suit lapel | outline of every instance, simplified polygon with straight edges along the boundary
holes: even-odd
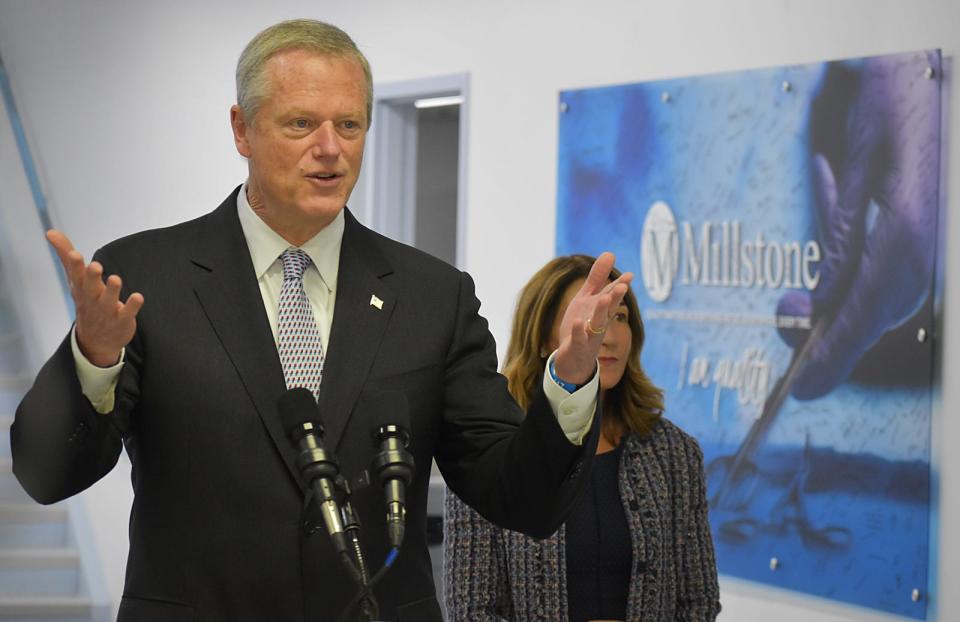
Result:
[[[369,373],[396,302],[396,295],[381,278],[393,271],[373,238],[374,234],[357,222],[347,209],[340,261],[334,317],[319,396],[320,411],[326,425],[326,446],[337,450],[353,409]]]
[[[219,208],[208,216],[194,248],[192,259],[194,266],[193,283],[196,296],[239,376],[272,441],[299,486],[300,479],[292,447],[283,430],[276,411],[276,402],[286,389],[280,363],[250,256],[237,214],[236,190]]]

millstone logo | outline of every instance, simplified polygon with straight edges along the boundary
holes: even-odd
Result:
[[[643,224],[641,244],[642,279],[649,297],[656,302],[663,302],[670,296],[679,266],[679,251],[677,222],[671,209],[665,202],[659,201],[653,204],[648,211]]]
[[[644,220],[641,241],[641,272],[644,286],[650,299],[655,302],[663,302],[668,299],[678,278],[683,285],[695,284],[703,286],[742,288],[781,288],[815,290],[820,280],[819,263],[822,257],[820,246],[814,239],[805,242],[768,240],[761,231],[751,239],[744,239],[742,223],[738,220],[717,222],[701,221],[698,228],[688,221],[678,223],[670,206],[661,200],[651,205]]]

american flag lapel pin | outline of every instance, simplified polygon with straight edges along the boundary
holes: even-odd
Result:
[[[371,294],[370,305],[381,311],[383,304],[383,300],[374,294],[372,296]]]

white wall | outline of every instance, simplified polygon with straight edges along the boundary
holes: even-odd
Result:
[[[243,45],[258,29],[281,19],[303,15],[327,19],[350,32],[371,59],[377,81],[384,82],[470,72],[467,267],[472,273],[499,342],[504,344],[515,294],[530,273],[552,255],[556,180],[557,92],[564,89],[938,47],[950,58],[960,53],[960,4],[954,0],[751,0],[539,2],[530,1],[372,0],[331,4],[312,2],[135,2],[108,0],[93,2],[0,0],[0,52],[9,70],[47,188],[54,217],[86,254],[120,234],[194,217],[214,207],[244,176],[243,162],[233,150],[227,122],[234,62]],[[836,621],[878,619],[863,612],[724,581],[722,620]],[[960,421],[942,415],[934,442],[941,471],[941,524],[960,523],[960,454],[944,451],[960,439]],[[126,536],[126,516],[116,509],[127,489],[122,481],[98,484],[97,538],[107,545],[111,584],[119,591],[118,542]],[[954,530],[940,533],[939,606],[942,612],[960,611],[960,591],[948,588],[960,583],[960,539]],[[960,325],[947,321],[944,335],[944,412],[960,404],[960,369]],[[960,100],[950,75],[946,86],[952,97],[948,189],[956,196],[960,173]],[[947,247],[946,309],[959,308],[960,228],[951,225]]]

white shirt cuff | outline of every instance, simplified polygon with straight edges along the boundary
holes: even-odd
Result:
[[[76,326],[71,329],[71,347],[82,392],[87,398],[96,411],[101,414],[107,414],[113,411],[115,398],[115,390],[120,372],[123,367],[125,355],[125,348],[121,352],[119,362],[111,367],[101,368],[91,363],[80,351],[76,338]]]
[[[590,429],[597,404],[599,388],[599,373],[595,371],[594,375],[588,382],[573,393],[569,393],[554,380],[549,370],[556,353],[555,351],[548,359],[544,373],[543,388],[549,403],[563,431],[570,442],[576,445],[582,445],[584,438]]]

